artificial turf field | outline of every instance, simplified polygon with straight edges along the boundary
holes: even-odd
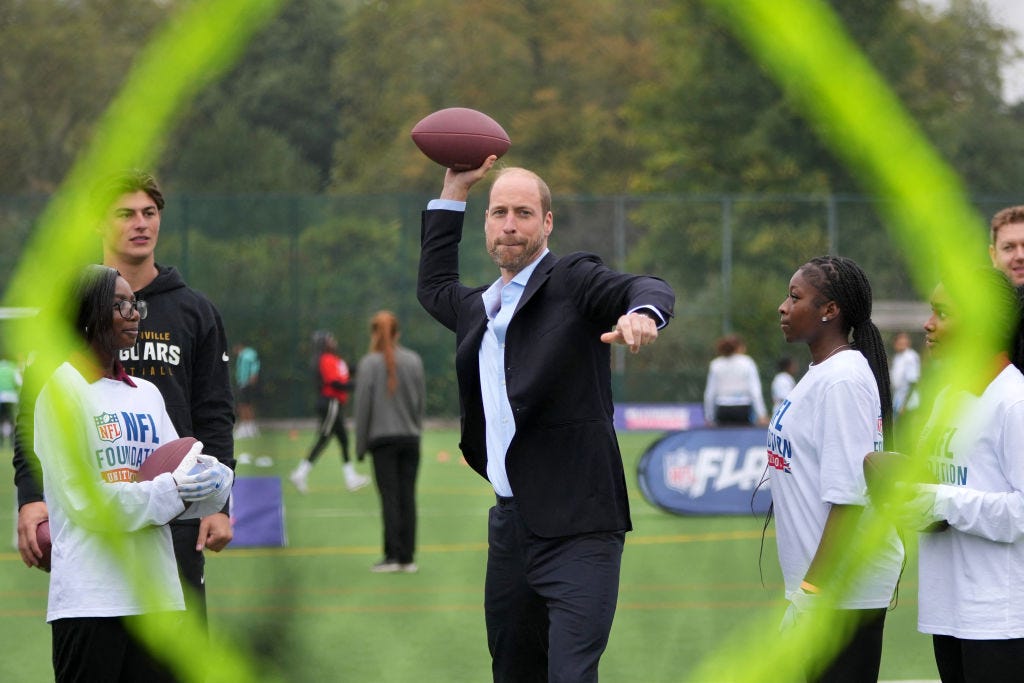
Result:
[[[486,544],[486,515],[494,496],[487,483],[459,461],[456,431],[438,428],[425,434],[418,490],[418,574],[373,574],[368,568],[381,557],[379,505],[373,486],[351,493],[344,488],[336,443],[331,445],[310,475],[310,492],[301,496],[286,477],[312,444],[312,429],[265,429],[259,437],[236,442],[236,453],[272,459],[271,466],[239,465],[238,476],[279,476],[283,478],[287,548],[236,548],[206,555],[211,632],[249,655],[269,680],[452,683],[490,681],[482,605]],[[630,487],[634,530],[627,537],[616,618],[600,672],[602,682],[671,683],[689,680],[697,662],[722,648],[730,633],[763,622],[763,636],[729,653],[757,669],[758,653],[780,638],[776,626],[784,608],[773,534],[766,538],[760,572],[761,520],[750,517],[681,517],[662,512],[643,499],[636,484],[635,464],[657,433],[622,433],[620,437]],[[15,549],[0,554],[0,681],[29,682],[51,680],[49,627],[45,623],[47,574],[24,567]],[[916,566],[911,549],[897,608],[888,614],[881,678],[887,680],[937,679],[928,638],[916,632]],[[0,495],[7,538],[13,537],[15,495],[11,484]],[[358,466],[369,473],[369,461]]]

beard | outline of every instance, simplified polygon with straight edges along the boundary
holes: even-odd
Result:
[[[512,244],[503,243],[498,240],[492,241],[488,246],[488,252],[492,260],[501,270],[515,274],[530,264],[544,248],[545,236],[540,235],[535,238],[523,241],[519,240]]]

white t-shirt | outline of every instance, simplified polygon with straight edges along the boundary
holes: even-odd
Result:
[[[47,621],[75,617],[107,617],[185,609],[168,522],[185,510],[172,476],[165,473],[148,482],[133,482],[139,467],[155,448],[178,437],[159,392],[153,383],[134,377],[135,388],[122,381],[104,378],[89,384],[70,363],[60,366],[39,394],[34,417],[35,447],[43,468],[44,489],[49,515],[52,549]],[[117,527],[104,531],[97,515],[98,507],[86,493],[93,484]],[[130,573],[145,577],[146,593],[137,597],[128,578]],[[113,554],[102,535],[112,532],[116,541],[125,543],[123,553]],[[60,397],[68,397],[68,412],[61,418]],[[56,425],[75,425],[61,431]],[[122,557],[130,558],[128,566],[122,564]]]
[[[924,434],[941,429],[939,442],[942,452],[932,454],[928,463],[938,482],[935,509],[938,518],[945,518],[951,526],[943,532],[919,534],[919,630],[924,633],[947,635],[970,640],[1024,638],[1024,451],[1024,375],[1010,364],[991,382],[979,398],[963,391],[955,396],[940,394]],[[957,408],[951,415],[953,426],[938,426],[939,410],[951,401]]]
[[[767,417],[758,370],[752,358],[744,354],[736,353],[729,356],[719,356],[710,362],[704,398],[704,408],[706,419],[713,420],[715,415],[714,406],[719,405],[726,406],[751,405],[758,420]]]
[[[793,376],[787,372],[782,371],[776,374],[771,384],[771,395],[773,403],[773,411],[778,408],[779,404],[785,399],[795,386],[796,382]]]
[[[865,506],[867,501],[862,459],[867,453],[882,448],[881,409],[877,386],[866,359],[857,350],[845,350],[816,365],[812,365],[775,412],[768,429],[768,458],[777,534],[778,552],[788,598],[798,591],[818,547],[832,504]],[[889,604],[900,573],[903,557],[903,548],[894,529],[878,553],[867,560],[863,572],[846,596],[838,601],[838,607],[849,609],[880,608]],[[872,523],[872,508],[866,507],[861,520],[862,527]]]
[[[920,380],[921,367],[920,358],[917,352],[911,348],[909,348],[894,355],[891,362],[890,379],[892,390],[894,412],[917,409],[919,402],[919,397],[915,389],[911,390]]]

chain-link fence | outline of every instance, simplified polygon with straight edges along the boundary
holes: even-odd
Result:
[[[311,415],[314,395],[309,338],[314,329],[332,330],[338,338],[341,352],[353,367],[368,346],[368,321],[382,307],[395,311],[402,325],[402,343],[422,354],[428,373],[429,414],[448,417],[459,412],[453,369],[454,336],[427,316],[416,301],[415,290],[421,211],[431,197],[404,195],[346,197],[261,195],[257,196],[170,196],[163,217],[157,262],[176,265],[191,285],[207,294],[221,310],[231,342],[248,343],[260,352],[264,393],[256,411],[265,418]],[[875,202],[856,196],[669,195],[600,197],[555,196],[555,228],[549,245],[557,255],[579,250],[595,252],[614,268],[663,276],[677,291],[676,319],[655,345],[635,356],[616,350],[613,360],[617,400],[637,402],[700,401],[715,339],[726,331],[743,334],[767,384],[779,355],[791,354],[806,363],[806,348],[787,347],[779,332],[777,311],[794,270],[812,256],[839,253],[859,262],[871,278],[876,301],[922,301],[911,282],[907,257],[885,231]],[[6,247],[0,254],[0,287],[6,287],[47,197],[0,197],[0,231]],[[461,257],[462,277],[467,284],[487,284],[498,276],[483,247],[483,192],[469,203]],[[978,202],[980,235],[985,233],[985,218],[1011,202],[1000,200]],[[897,317],[888,327],[905,326],[916,332],[924,321]],[[928,267],[926,243],[913,256]]]

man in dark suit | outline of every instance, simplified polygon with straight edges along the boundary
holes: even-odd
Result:
[[[478,169],[457,173],[448,169],[440,199],[432,201],[423,215],[418,298],[427,311],[456,334],[456,362],[462,417],[461,448],[469,465],[493,484],[498,500],[489,517],[489,547],[485,593],[485,614],[494,681],[597,681],[598,662],[606,646],[615,609],[624,536],[631,527],[625,477],[614,428],[610,373],[610,343],[626,344],[635,352],[654,341],[672,314],[675,294],[660,279],[618,273],[604,266],[596,255],[579,253],[559,258],[548,252],[547,241],[553,227],[550,192],[542,179],[525,169],[504,169],[492,185],[484,221],[487,247],[502,276],[489,287],[468,287],[459,282],[458,253],[468,191],[495,164],[492,156]]]

